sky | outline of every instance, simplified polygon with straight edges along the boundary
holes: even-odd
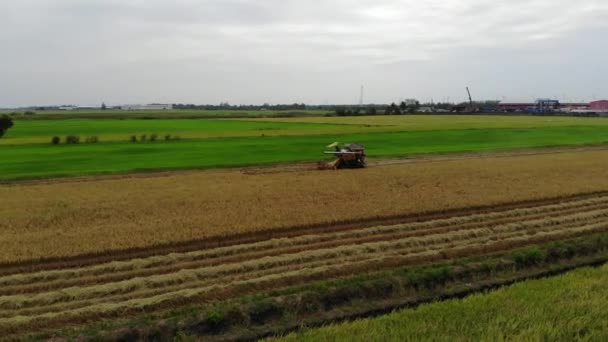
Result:
[[[153,103],[258,104],[269,103],[345,104],[359,103],[360,86],[364,86],[364,103],[388,103],[414,97],[421,101],[465,101],[468,85],[475,100],[531,101],[537,98],[557,98],[565,102],[608,98],[608,19],[608,0],[228,0],[1,0],[0,5],[0,107],[68,104],[83,105]]]

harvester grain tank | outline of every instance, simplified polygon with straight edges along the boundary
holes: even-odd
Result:
[[[366,156],[365,152],[365,148],[362,144],[354,143],[344,144],[342,148],[340,143],[336,142],[327,146],[327,148],[335,149],[332,151],[325,151],[324,153],[328,155],[332,155],[336,157],[336,159],[327,163],[320,163],[318,168],[325,169],[332,169],[355,168],[364,168],[366,164],[365,160]]]

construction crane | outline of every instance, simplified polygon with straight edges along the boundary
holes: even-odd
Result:
[[[470,90],[468,86],[467,85],[466,90],[468,95],[469,103],[469,107],[464,111],[470,113],[478,112],[479,110],[479,109],[473,102]]]

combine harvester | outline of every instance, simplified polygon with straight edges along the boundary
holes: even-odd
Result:
[[[359,168],[363,168],[366,166],[365,157],[366,159],[365,148],[363,145],[355,143],[345,144],[341,149],[339,141],[326,146],[329,148],[334,148],[334,151],[325,151],[324,153],[328,155],[332,155],[336,157],[336,159],[330,162],[319,162],[319,169],[323,170],[330,169]]]

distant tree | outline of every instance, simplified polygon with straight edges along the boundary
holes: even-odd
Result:
[[[104,103],[102,103],[101,108],[101,110],[106,110],[107,108],[106,104]]]
[[[420,103],[417,101],[416,100],[415,104],[410,104],[412,105],[407,106],[407,109],[408,113],[412,114],[418,111],[420,107]]]
[[[66,136],[65,139],[66,144],[79,144],[80,142],[80,138],[79,136],[69,135],[71,136]]]
[[[407,109],[407,103],[406,105],[405,101],[402,101],[399,106],[400,111],[403,113],[405,113]]]
[[[4,115],[0,117],[0,139],[5,134],[7,130],[11,128],[14,124],[12,118],[11,119],[8,115]]]
[[[370,107],[366,109],[366,114],[369,115],[377,115],[377,109],[374,107]]]
[[[401,114],[401,112],[398,106],[393,102],[390,106],[390,114],[397,115]]]

